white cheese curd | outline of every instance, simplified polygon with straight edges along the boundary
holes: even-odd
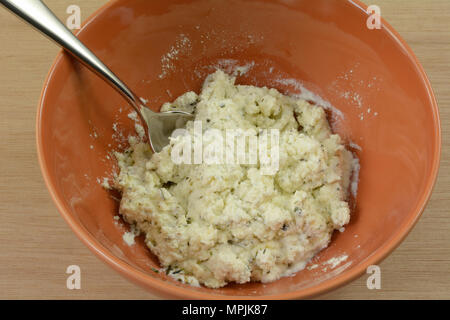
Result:
[[[115,186],[122,194],[119,213],[144,236],[146,244],[157,257],[167,273],[182,282],[216,288],[224,286],[229,282],[244,283],[251,281],[270,282],[301,270],[316,253],[328,246],[333,231],[349,223],[350,213],[347,196],[354,157],[345,148],[340,136],[332,133],[323,108],[311,104],[304,100],[284,95],[274,89],[235,85],[235,78],[218,70],[206,79],[200,95],[190,92],[163,106],[162,110],[187,110],[195,113],[195,121],[201,121],[203,130],[214,128],[224,133],[228,129],[253,129],[256,135],[263,129],[279,129],[279,168],[273,175],[263,174],[259,158],[256,164],[175,164],[171,157],[171,151],[186,142],[186,136],[176,137],[159,153],[153,154],[148,144],[132,139],[130,148],[125,153],[115,153],[121,170],[115,180]],[[188,122],[186,129],[194,133],[194,122]]]

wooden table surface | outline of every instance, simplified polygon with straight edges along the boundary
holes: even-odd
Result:
[[[46,189],[38,166],[35,143],[35,112],[43,82],[58,49],[4,10],[0,9],[0,149],[2,155],[0,159],[0,299],[95,299],[151,299],[158,298],[127,281],[93,255],[75,236],[60,216]],[[450,298],[450,84],[450,0],[375,0],[369,4],[380,5],[382,15],[403,36],[413,49],[427,72],[436,93],[440,108],[443,133],[443,150],[440,174],[432,197],[422,218],[404,242],[381,264],[382,288],[378,290],[368,290],[366,286],[367,275],[337,290],[320,297],[326,299],[387,299]],[[83,21],[107,0],[46,0],[47,5],[55,11],[60,18],[67,19],[66,8],[72,4],[80,6]],[[74,264],[80,266],[82,271],[82,290],[67,290],[66,285],[66,267]]]

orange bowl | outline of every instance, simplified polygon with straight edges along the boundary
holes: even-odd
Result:
[[[344,232],[335,234],[330,246],[319,254],[312,263],[318,266],[268,284],[254,283],[227,286],[220,289],[196,288],[176,282],[162,273],[154,273],[151,268],[158,268],[157,258],[150,253],[140,237],[135,246],[128,246],[121,238],[127,226],[112,219],[118,212],[117,196],[103,189],[99,182],[117,170],[115,162],[109,155],[112,150],[123,150],[126,146],[126,136],[135,134],[133,121],[126,116],[132,110],[119,95],[89,71],[63,53],[58,55],[45,83],[37,114],[37,142],[40,165],[49,191],[63,217],[81,240],[100,258],[130,280],[163,297],[184,298],[268,298],[284,299],[309,297],[340,286],[364,273],[369,266],[379,263],[402,241],[418,220],[430,196],[438,171],[440,155],[440,126],[438,108],[429,82],[421,66],[409,47],[384,20],[380,30],[368,30],[366,6],[358,1],[327,0],[307,1],[281,0],[235,0],[225,1],[189,0],[145,1],[122,0],[110,2],[90,17],[78,35],[101,59],[155,109],[190,89],[199,92],[203,79],[218,66],[247,65],[249,70],[237,79],[239,83],[274,87],[285,93],[295,94],[307,88],[340,110],[331,113],[332,127],[353,147],[361,162],[359,188],[351,221]],[[347,259],[336,267],[325,263],[332,257],[347,255]]]

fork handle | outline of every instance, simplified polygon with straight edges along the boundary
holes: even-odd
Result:
[[[65,26],[43,2],[39,0],[0,0],[0,3],[12,12],[55,42],[73,56],[111,85],[115,89],[140,113],[140,105],[139,98],[104,64]]]

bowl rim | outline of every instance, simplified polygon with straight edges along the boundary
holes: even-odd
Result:
[[[182,287],[151,276],[135,268],[114,255],[100,243],[70,214],[70,210],[59,197],[49,175],[44,152],[44,144],[42,138],[42,115],[48,87],[57,65],[66,54],[62,48],[54,60],[46,77],[37,108],[36,121],[36,140],[38,160],[45,184],[55,205],[61,215],[79,239],[99,258],[119,273],[140,286],[161,296],[167,296],[188,299],[221,299],[225,300],[234,299],[291,299],[308,298],[328,292],[344,285],[361,276],[369,266],[378,264],[388,256],[406,237],[418,221],[422,214],[430,198],[437,179],[440,163],[442,143],[440,117],[438,105],[430,82],[423,67],[407,43],[391,25],[381,17],[382,26],[405,53],[414,66],[422,83],[427,91],[432,110],[435,130],[435,138],[433,142],[435,148],[430,174],[427,178],[425,190],[413,211],[414,213],[398,231],[391,238],[357,266],[328,280],[307,288],[285,293],[255,296],[223,295],[192,290],[188,287]],[[108,1],[108,2],[96,10],[84,21],[81,27],[76,33],[77,36],[82,31],[98,16],[121,0]],[[359,0],[346,0],[352,5],[366,13],[368,6]]]

